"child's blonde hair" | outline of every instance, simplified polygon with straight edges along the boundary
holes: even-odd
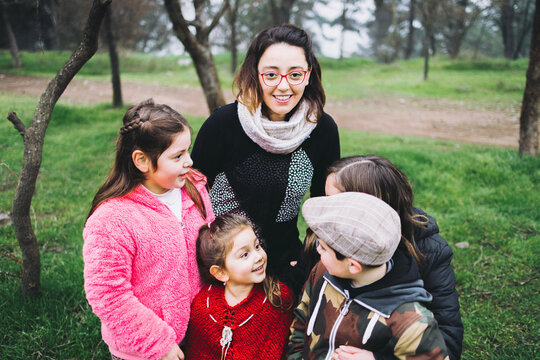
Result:
[[[235,236],[244,229],[252,227],[250,223],[245,217],[234,214],[224,214],[217,216],[212,223],[203,225],[200,229],[196,244],[197,264],[203,281],[209,284],[221,284],[210,272],[210,268],[214,265],[219,267],[225,269],[225,260],[227,255],[233,248]],[[290,309],[294,304],[285,302],[281,294],[281,290],[279,282],[276,278],[267,274],[263,282],[264,291],[270,303],[276,308],[283,310]]]

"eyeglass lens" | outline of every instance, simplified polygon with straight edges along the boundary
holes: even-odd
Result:
[[[280,84],[283,78],[286,78],[286,81],[291,85],[297,85],[303,82],[305,78],[306,72],[304,71],[292,71],[284,75],[274,72],[268,72],[261,74],[264,82],[267,86],[276,86]]]

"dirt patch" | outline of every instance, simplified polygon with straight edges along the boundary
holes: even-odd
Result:
[[[340,128],[361,130],[371,132],[418,136],[464,142],[517,148],[519,132],[519,109],[509,109],[505,111],[499,111],[475,108],[457,101],[399,98],[391,97],[344,101],[328,101],[324,110],[332,115]],[[150,97],[159,103],[165,103],[183,113],[200,116],[208,116],[208,109],[201,89],[182,86],[163,86],[155,84],[139,84],[123,81],[122,86],[123,96],[125,103],[135,103]],[[60,102],[70,104],[92,104],[111,101],[112,97],[111,85],[107,82],[74,79],[61,97]],[[28,95],[38,97],[45,89],[50,79],[35,77],[0,74],[0,93]],[[233,94],[227,91],[225,95],[228,101],[233,101]]]

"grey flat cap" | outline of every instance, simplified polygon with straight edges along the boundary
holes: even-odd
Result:
[[[381,265],[387,262],[393,255],[401,239],[401,225],[399,216],[396,211],[385,202],[374,196],[358,192],[346,192],[330,196],[310,198],[303,205],[302,214],[307,224],[315,234],[332,248],[345,256],[356,260],[362,264],[371,265]]]

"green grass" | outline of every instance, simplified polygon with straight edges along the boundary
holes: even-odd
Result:
[[[423,81],[423,59],[419,58],[388,64],[378,64],[364,58],[354,58],[339,60],[328,58],[320,58],[323,71],[323,83],[329,100],[349,100],[384,96],[438,99],[445,99],[463,102],[469,105],[502,109],[519,106],[523,95],[528,58],[514,61],[503,59],[483,59],[473,60],[465,58],[453,60],[443,57],[435,57],[430,60],[430,69],[428,81]],[[193,65],[179,65],[179,61],[189,60],[188,56],[175,56],[157,57],[148,55],[125,52],[120,56],[121,76],[124,81],[155,83],[165,85],[175,85],[200,86]],[[9,51],[0,51],[0,72],[29,75],[52,77],[70,56],[70,52],[22,52],[22,60],[24,65],[23,69],[12,69]],[[99,52],[81,70],[77,77],[103,81],[110,81],[109,55]],[[220,54],[214,56],[223,90],[230,90],[232,86],[233,76],[230,72],[230,54]]]
[[[519,157],[515,150],[403,136],[395,136],[343,130],[340,134],[343,155],[374,153],[388,157],[409,176],[415,191],[415,203],[437,219],[443,235],[454,250],[454,264],[465,329],[463,359],[531,359],[540,357],[538,277],[540,273],[540,159],[536,157]],[[82,229],[92,197],[110,169],[114,155],[114,144],[124,110],[113,109],[106,104],[94,106],[57,106],[47,132],[43,160],[31,209],[32,221],[40,246],[42,261],[42,295],[37,298],[21,298],[19,279],[0,275],[0,359],[107,359],[109,355],[100,335],[99,321],[92,313],[86,301],[83,288]],[[1,120],[0,125],[0,213],[10,212],[21,163],[23,147],[21,137],[5,117],[8,111],[15,111],[26,124],[31,119],[36,102],[30,97],[0,95]],[[470,64],[464,60],[453,62],[441,59],[438,72],[442,75],[449,71],[473,77],[488,71],[498,73],[510,87],[519,83],[509,78],[523,76],[526,65],[501,61],[489,62],[490,66]],[[379,75],[392,74],[396,79],[411,78],[415,60],[390,66],[389,70],[365,60],[349,60],[343,70],[335,60],[324,60],[325,74],[352,71],[379,71]],[[20,257],[13,227],[0,225],[0,251]],[[0,272],[20,273],[19,264],[0,258]],[[154,63],[142,55],[143,60],[155,65],[156,75],[168,70],[167,59],[156,59]],[[109,78],[105,70],[101,75],[97,66],[83,75]],[[204,119],[187,116],[196,132]],[[0,71],[5,71],[5,54],[0,53]],[[440,96],[452,99],[455,93],[441,90]],[[460,248],[455,244],[469,242],[469,248]],[[385,89],[395,86],[389,79]],[[149,75],[153,71],[139,64]],[[46,76],[47,69],[35,72]],[[300,220],[300,227],[304,232],[305,224]],[[33,72],[28,64],[25,73]],[[372,79],[378,75],[367,74]],[[344,90],[343,97],[350,95]]]
[[[389,64],[378,64],[359,59],[357,65],[348,64],[345,68],[335,64],[339,60],[329,59],[322,59],[324,85],[330,99],[343,99],[366,98],[377,96],[409,97],[439,99],[446,99],[463,102],[476,106],[502,108],[519,104],[522,99],[525,83],[525,75],[528,62],[525,58],[514,62],[500,59],[475,61],[463,59],[453,61],[449,59],[436,57],[430,60],[430,67],[428,81],[423,81],[423,59],[418,58]]]

